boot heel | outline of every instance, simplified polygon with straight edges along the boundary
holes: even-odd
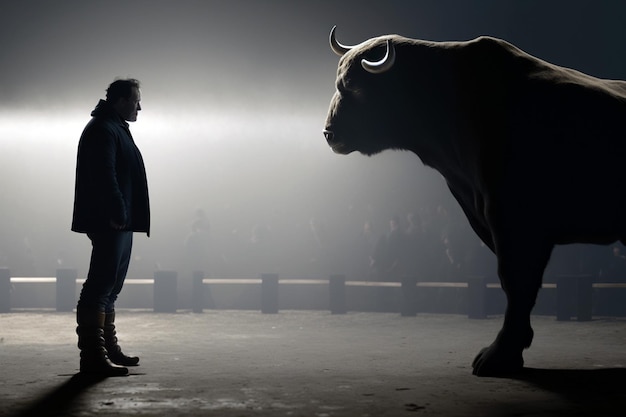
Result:
[[[106,313],[104,324],[104,339],[105,347],[107,351],[109,359],[115,364],[125,366],[139,366],[139,357],[135,356],[128,356],[123,353],[121,347],[119,346],[115,328],[115,313],[114,311],[110,313]]]

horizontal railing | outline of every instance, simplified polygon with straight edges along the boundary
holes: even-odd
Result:
[[[228,285],[260,286],[260,304],[262,313],[270,314],[279,312],[279,288],[286,286],[321,286],[328,289],[328,308],[332,314],[343,314],[347,312],[347,290],[351,288],[388,288],[398,293],[400,302],[399,308],[401,315],[408,316],[418,314],[418,294],[421,289],[432,288],[444,289],[449,288],[466,290],[467,312],[469,318],[487,318],[488,294],[490,290],[501,288],[499,283],[488,282],[484,277],[468,277],[467,282],[451,282],[421,281],[407,276],[401,281],[369,281],[349,280],[343,275],[332,275],[327,279],[298,279],[280,278],[278,274],[261,274],[259,278],[226,279],[206,278],[203,271],[194,271],[193,276],[191,309],[200,314],[207,306],[206,298],[207,289]],[[541,288],[556,289],[556,315],[558,320],[570,320],[573,316],[580,320],[591,320],[593,305],[592,301],[594,289],[626,289],[626,283],[594,282],[590,275],[564,275],[557,277],[557,283],[544,283]],[[56,284],[56,311],[72,311],[75,307],[76,285],[84,282],[84,278],[78,278],[76,269],[57,269],[55,277],[12,277],[8,269],[0,267],[0,312],[11,312],[11,289],[14,284]],[[178,275],[176,271],[156,271],[153,278],[139,279],[126,279],[125,285],[153,285],[153,308],[155,312],[177,312],[177,285]]]

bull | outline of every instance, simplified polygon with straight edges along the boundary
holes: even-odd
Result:
[[[389,35],[372,38],[354,46],[347,46],[336,40],[335,27],[330,32],[330,48],[340,56],[334,93],[325,123],[324,137],[334,152],[344,155],[356,151],[370,156],[387,149],[412,151],[426,164],[440,172],[476,234],[495,253],[498,263],[498,274],[507,302],[503,324],[494,341],[478,353],[472,364],[474,375],[504,375],[523,369],[523,350],[530,347],[533,337],[530,315],[543,280],[543,274],[555,245],[575,243],[608,244],[626,240],[626,196],[624,163],[626,159],[626,82],[597,78],[541,60],[500,39],[483,36],[470,41],[434,42]]]

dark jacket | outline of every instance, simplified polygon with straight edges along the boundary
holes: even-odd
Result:
[[[101,100],[91,114],[92,118],[85,128],[81,136],[78,147],[73,218],[71,229],[76,232],[86,233],[112,230],[111,222],[125,226],[124,230],[149,233],[150,223],[150,212],[146,174],[143,159],[133,140],[128,125],[106,101]]]

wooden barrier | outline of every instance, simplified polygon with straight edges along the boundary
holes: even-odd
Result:
[[[329,285],[329,307],[331,314],[347,314],[346,299],[346,277],[343,275],[331,275],[328,283]]]
[[[11,308],[11,291],[12,289],[10,269],[6,268],[0,268],[0,313],[10,312]]]
[[[77,269],[69,269],[56,269],[56,310],[60,312],[65,312],[72,311],[76,306],[75,294],[76,292]]]
[[[401,316],[409,317],[410,316],[417,316],[417,278],[412,276],[404,276],[401,281],[401,289],[402,295],[401,301],[400,312]]]
[[[588,321],[592,319],[593,299],[593,279],[591,275],[559,275],[557,278],[557,311],[556,316],[558,321],[569,321],[572,316],[577,316],[578,321]]]
[[[369,288],[367,287],[397,289],[400,314],[404,316],[416,316],[419,307],[418,296],[421,289],[434,288],[446,288],[467,289],[467,313],[469,318],[482,319],[488,316],[487,303],[489,290],[499,288],[498,283],[487,283],[483,276],[468,277],[468,282],[421,282],[412,277],[405,277],[399,282],[350,281],[343,275],[332,275],[327,279],[279,279],[278,274],[262,274],[258,279],[207,279],[203,271],[193,271],[192,312],[201,313],[204,308],[216,308],[211,292],[211,286],[223,284],[260,285],[261,312],[265,314],[275,314],[279,312],[279,292],[282,285],[319,285],[328,287],[328,308],[332,314],[345,314],[348,310],[348,288],[352,287]],[[616,288],[626,289],[626,283],[593,283],[591,275],[563,275],[557,277],[557,283],[544,283],[542,288],[555,290],[557,320],[569,320],[575,316],[579,321],[591,320],[593,313],[593,290]],[[75,307],[76,285],[85,281],[77,278],[77,271],[73,269],[58,269],[55,277],[12,277],[9,269],[0,267],[0,312],[11,312],[11,294],[15,284],[26,283],[49,283],[56,284],[56,311],[72,311]],[[155,312],[177,312],[177,273],[173,271],[155,271],[153,279],[126,279],[126,285],[147,284],[153,286],[153,308]]]
[[[468,318],[473,319],[485,319],[487,316],[487,290],[488,288],[485,276],[470,276],[467,283],[468,287]]]
[[[278,274],[271,274],[267,273],[261,275],[261,312],[264,314],[277,314],[279,310],[278,295],[279,278]]]
[[[203,285],[203,281],[205,277],[204,271],[199,271],[197,270],[192,272],[192,311],[195,313],[203,313],[205,294],[205,288],[208,288]]]
[[[170,271],[162,270],[154,272],[154,290],[153,294],[154,298],[154,312],[167,312],[174,313],[177,309],[177,271]]]

